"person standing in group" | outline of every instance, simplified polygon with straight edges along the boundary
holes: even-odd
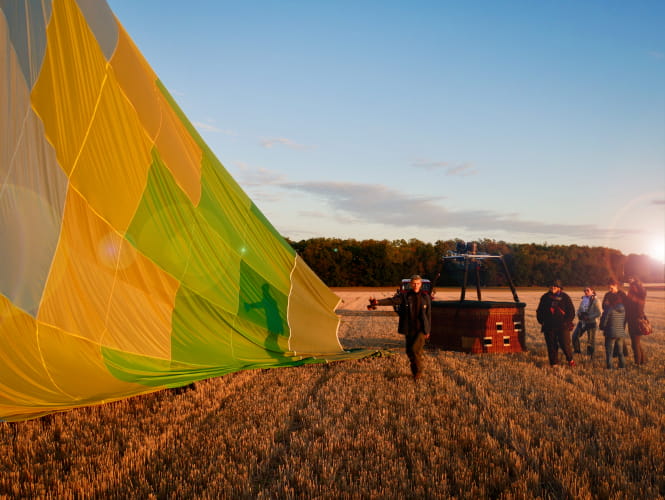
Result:
[[[641,365],[645,364],[646,360],[643,348],[641,344],[642,333],[639,327],[638,320],[646,316],[644,311],[647,292],[640,280],[634,278],[629,280],[629,286],[625,304],[626,312],[626,320],[628,327],[634,359],[636,365]]]
[[[425,344],[430,335],[431,329],[431,296],[421,289],[423,281],[419,275],[413,275],[410,281],[410,288],[406,294],[378,300],[370,296],[369,303],[368,308],[373,309],[378,305],[393,305],[400,306],[399,332],[406,335],[406,352],[410,362],[410,368],[415,381],[423,375],[423,353]]]
[[[537,319],[542,326],[541,330],[544,335],[547,347],[549,362],[552,367],[558,365],[559,359],[559,346],[563,351],[569,366],[574,366],[570,334],[575,316],[575,309],[569,296],[564,292],[560,281],[555,279],[550,286],[550,290],[541,297],[536,313]]]
[[[597,320],[601,315],[600,305],[596,299],[595,291],[592,287],[588,286],[584,290],[584,294],[577,311],[578,321],[572,336],[572,342],[575,353],[581,353],[580,346],[580,336],[586,332],[588,336],[587,354],[593,357],[595,350],[595,339],[597,327]]]
[[[600,327],[603,331],[605,338],[605,343],[606,365],[608,369],[612,369],[612,361],[613,353],[617,353],[618,357],[618,364],[619,368],[625,368],[625,356],[624,352],[626,333],[625,329],[626,319],[626,312],[625,307],[626,299],[626,295],[623,291],[619,289],[619,282],[613,278],[609,284],[609,290],[605,295],[603,299],[603,311],[601,316]]]

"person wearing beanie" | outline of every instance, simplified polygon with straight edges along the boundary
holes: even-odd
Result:
[[[569,366],[575,366],[573,356],[570,333],[571,333],[575,316],[575,309],[569,296],[563,292],[562,285],[558,279],[550,284],[550,290],[541,297],[536,313],[537,319],[542,326],[541,330],[545,338],[550,366],[557,366],[559,362],[559,347],[563,351]]]

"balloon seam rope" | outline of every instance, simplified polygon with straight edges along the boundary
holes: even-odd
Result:
[[[110,222],[91,205],[88,205],[88,209],[97,216],[101,220],[110,225]],[[70,182],[68,182],[67,191],[72,190],[76,192],[82,199],[86,199],[85,198],[79,189]],[[65,203],[61,219],[61,227],[64,223],[65,218],[66,220],[65,214],[68,209],[68,205],[71,203]],[[50,279],[53,268],[53,261],[48,273],[45,282],[44,290],[46,290],[48,283]],[[63,235],[62,229],[59,234],[57,243],[55,248],[59,248]],[[37,308],[38,312],[41,307],[42,302],[44,298],[43,293]],[[122,237],[122,235],[115,228],[111,227],[111,229],[117,233]],[[64,197],[67,198],[68,194]]]
[[[40,327],[39,329],[40,322],[36,322],[37,328],[36,334],[37,338],[37,345],[41,362],[44,369],[49,379],[58,390],[64,395],[72,399],[75,399],[75,397],[67,392],[58,385],[52,376],[50,370],[49,370],[44,358],[40,338]],[[45,323],[41,323],[45,325]]]
[[[114,272],[113,281],[109,295],[108,301],[104,317],[104,328],[98,342],[101,350],[104,339],[108,332],[108,322],[110,313],[111,305],[113,298],[118,278],[119,271],[120,257],[123,250],[126,240],[121,235],[120,242],[120,246],[117,253]]]
[[[293,332],[290,320],[291,310],[291,300],[293,293],[293,275],[297,266],[297,262],[299,257],[296,255],[293,262],[289,276],[289,291],[287,305],[287,324],[289,328],[289,332],[288,345],[289,352],[292,352],[295,357],[297,354],[296,352],[292,351],[291,344]]]
[[[29,106],[25,114],[21,128],[20,134],[16,141],[17,147],[15,147],[11,158],[9,162],[10,167],[7,171],[7,173],[4,179],[2,179],[2,188],[0,188],[0,197],[2,197],[6,188],[9,184],[7,181],[15,167],[15,158],[18,152],[18,146],[22,141],[25,132],[26,124],[31,106]]]
[[[102,83],[101,83],[97,98],[92,115],[89,121],[84,137],[82,141],[76,157],[72,166],[69,176],[70,180],[72,178],[77,167],[79,163],[80,158],[87,143],[94,121],[99,109],[104,89],[107,84],[108,78],[108,71],[106,71]],[[107,63],[107,67],[110,65]]]
[[[36,317],[41,309],[42,303],[45,297],[44,293],[47,289],[54,267],[55,254],[57,253],[61,243],[63,236],[63,230],[66,212],[70,209],[66,200],[68,196],[66,192],[65,197],[65,202],[63,206],[60,223],[60,230],[58,236],[57,242],[55,247],[56,249],[52,258],[46,278],[44,282],[44,285],[37,309]],[[67,192],[71,189],[73,189],[71,182],[67,182]]]
[[[16,146],[13,151],[12,156],[9,162],[10,168],[8,169],[6,177],[2,181],[2,189],[0,189],[0,197],[2,197],[6,186],[8,185],[7,180],[9,176],[14,168],[14,161],[18,150],[18,146],[22,141],[24,134],[29,113],[32,108],[32,101],[28,93],[29,99],[28,101],[29,105],[26,110],[22,123],[19,136],[16,142]],[[32,54],[30,43],[31,39],[29,20],[26,16],[27,41],[28,47],[28,54]],[[26,89],[30,83],[26,81]],[[12,45],[15,55],[15,47]],[[18,60],[18,56],[16,56],[17,62]],[[31,74],[28,78],[31,78]]]
[[[339,349],[342,352],[349,352],[343,346],[339,337],[339,332],[341,325],[341,320],[339,315],[335,312],[343,302],[341,297],[338,297],[338,300],[333,310],[333,314],[336,318],[335,338]]]

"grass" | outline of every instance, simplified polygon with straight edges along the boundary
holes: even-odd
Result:
[[[656,332],[643,342],[649,357],[648,365],[637,368],[630,360],[626,370],[605,370],[600,336],[595,360],[578,355],[576,368],[551,369],[548,365],[544,341],[535,321],[535,309],[540,292],[519,292],[526,305],[528,353],[477,356],[427,349],[425,378],[415,384],[410,378],[402,337],[396,334],[396,318],[388,315],[343,314],[339,336],[344,346],[390,349],[395,355],[321,365],[242,372],[198,383],[192,388],[160,392],[102,406],[80,409],[26,422],[0,425],[0,497],[271,498],[665,498],[665,291],[651,291],[646,308]]]

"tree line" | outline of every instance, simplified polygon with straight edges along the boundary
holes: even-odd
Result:
[[[417,274],[434,281],[438,274],[437,286],[459,286],[463,282],[464,264],[453,259],[443,259],[444,256],[454,256],[470,245],[460,239],[442,240],[430,243],[415,239],[405,240],[366,240],[323,238],[296,241],[286,240],[321,279],[330,287],[374,286],[395,286],[404,278]],[[559,279],[568,286],[605,285],[610,278],[626,279],[630,276],[638,278],[646,283],[665,282],[665,265],[646,255],[631,254],[624,255],[616,249],[573,245],[517,244],[489,239],[484,239],[475,243],[477,252],[492,255],[502,255],[515,286],[546,286],[552,279]],[[487,260],[471,264],[480,266],[468,275],[468,284],[474,284],[477,276],[482,286],[503,286],[508,284],[506,275],[499,261]]]

